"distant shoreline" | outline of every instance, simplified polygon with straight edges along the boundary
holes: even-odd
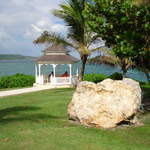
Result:
[[[12,61],[10,60],[17,60],[15,61],[19,60],[17,61],[22,60],[33,60],[33,61],[38,57],[28,56],[21,55],[9,54],[0,54],[0,61],[10,61],[8,60]]]
[[[11,59],[13,60],[8,59],[6,60],[0,60],[0,63],[22,63],[35,62],[37,60],[35,59]]]

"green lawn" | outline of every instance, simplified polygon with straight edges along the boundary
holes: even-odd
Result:
[[[28,88],[30,88],[34,86],[29,86],[25,87],[20,87],[8,88],[4,88],[0,89],[0,92],[3,91],[15,90],[19,89]]]
[[[131,127],[121,128],[110,130],[106,130],[93,128],[89,128],[82,126],[72,124],[68,121],[67,114],[67,106],[72,97],[73,89],[55,89],[51,90],[44,91],[7,97],[3,98],[0,98],[0,150],[150,150],[150,117],[149,112],[145,117],[145,125],[140,127]]]

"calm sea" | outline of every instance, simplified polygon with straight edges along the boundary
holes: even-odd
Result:
[[[18,73],[21,73],[30,75],[34,75],[35,73],[35,62],[30,60],[13,60],[9,61],[7,60],[4,60],[0,61],[0,76],[11,75]],[[110,75],[114,73],[115,72],[121,72],[120,68],[107,66],[108,65],[86,65],[85,73],[87,74],[92,73],[101,73],[106,75]],[[146,77],[145,77],[144,73],[138,71],[134,69],[135,70],[130,70],[127,72],[127,76],[131,78],[136,79],[142,81],[146,81]],[[68,66],[66,65],[60,65],[62,66],[57,66],[56,71],[57,74],[61,74],[69,70]],[[49,74],[52,70],[52,68],[49,64],[48,66],[42,66],[42,72],[45,74]],[[73,74],[75,74],[76,73],[76,69],[77,67],[80,68],[80,63],[77,63],[73,65]]]

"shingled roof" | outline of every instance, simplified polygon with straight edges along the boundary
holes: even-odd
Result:
[[[59,52],[63,53],[61,52],[67,53],[68,52],[63,45],[53,45],[47,48],[48,49],[43,50],[44,53],[48,53],[46,52],[51,53],[61,53]]]
[[[60,45],[51,45],[53,46],[49,47],[43,51],[44,53],[44,55],[40,57],[36,60],[37,63],[42,64],[71,64],[76,62],[79,61],[79,60],[69,55],[67,50],[66,50],[64,46]]]

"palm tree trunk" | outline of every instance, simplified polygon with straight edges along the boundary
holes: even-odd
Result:
[[[124,79],[126,76],[127,71],[126,68],[125,64],[122,63],[121,65],[122,75]]]
[[[149,72],[145,69],[144,68],[144,72],[147,78],[148,82],[149,84],[150,82],[150,77]]]
[[[124,79],[126,77],[127,69],[128,71],[128,66],[127,65],[129,64],[126,64],[126,58],[122,58],[121,61],[121,69],[123,73],[122,74]]]
[[[122,75],[124,79],[126,76],[127,70],[123,70],[123,74]]]
[[[81,64],[80,72],[79,81],[83,81],[84,74],[85,70],[85,66],[87,61],[88,55],[83,55],[82,57],[81,55],[82,66]]]

